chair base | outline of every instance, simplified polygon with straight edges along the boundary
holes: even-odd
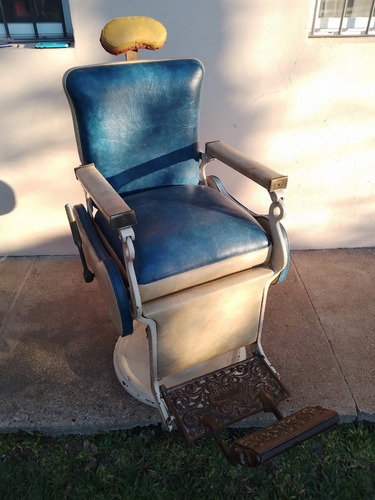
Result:
[[[116,375],[123,388],[132,396],[139,401],[145,404],[156,408],[157,406],[151,391],[150,380],[150,371],[148,343],[145,325],[134,320],[133,327],[133,334],[125,337],[119,337],[114,349],[113,362]],[[161,383],[169,387],[181,384],[191,379],[202,376],[207,373],[246,359],[246,348],[243,347],[238,350],[232,351],[162,379]]]

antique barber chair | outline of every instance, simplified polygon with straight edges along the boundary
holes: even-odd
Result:
[[[310,406],[284,419],[277,405],[291,396],[263,352],[260,339],[267,292],[270,285],[284,279],[288,265],[288,243],[281,221],[284,216],[284,190],[287,185],[287,177],[257,163],[219,141],[207,143],[203,152],[199,150],[197,133],[200,93],[204,71],[202,64],[194,59],[136,61],[138,48],[159,49],[166,41],[166,31],[160,23],[149,18],[116,18],[103,29],[101,41],[104,48],[114,54],[127,53],[127,61],[71,69],[64,77],[64,86],[71,107],[81,163],[75,172],[84,189],[87,204],[66,208],[74,238],[81,254],[86,281],[98,280],[112,319],[120,335],[114,354],[115,371],[124,388],[141,402],[158,407],[166,429],[178,428],[189,442],[208,433],[214,435],[229,461],[252,466],[261,463],[287,448],[329,426],[337,420],[336,412]],[[237,202],[215,176],[206,177],[206,164],[215,158],[262,186],[271,198],[269,215],[258,216]],[[272,411],[278,420],[270,426],[238,440],[230,450],[221,440],[219,429],[260,411]]]

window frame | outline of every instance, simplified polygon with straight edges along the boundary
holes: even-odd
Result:
[[[32,18],[29,22],[19,22],[7,21],[4,8],[1,0],[0,1],[0,43],[23,43],[46,42],[73,42],[74,38],[69,5],[69,0],[60,0],[62,12],[62,20],[54,22],[38,22],[32,0],[25,0],[28,4]]]
[[[321,6],[323,0],[315,0],[314,8],[311,23],[310,22],[311,27],[309,33],[309,38],[340,37],[370,37],[375,36],[375,0],[371,0],[371,5],[368,16],[346,16],[349,0],[343,0],[342,8],[340,16],[326,16],[319,18],[319,13]]]

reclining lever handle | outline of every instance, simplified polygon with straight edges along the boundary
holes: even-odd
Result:
[[[83,268],[83,276],[86,283],[92,282],[95,276],[88,268],[84,254],[82,244],[82,242],[74,215],[72,208],[70,204],[65,204],[65,208],[69,223],[75,245],[76,245],[79,251],[80,256]]]

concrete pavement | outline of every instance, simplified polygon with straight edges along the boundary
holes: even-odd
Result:
[[[33,431],[38,430],[53,435],[65,433],[87,433],[155,424],[161,422],[157,411],[136,401],[123,390],[114,374],[112,357],[117,335],[110,321],[95,280],[90,284],[84,284],[79,259],[74,257],[50,257],[4,258],[0,261],[0,432]],[[270,288],[263,333],[263,345],[265,352],[294,396],[293,402],[283,404],[284,413],[288,414],[306,405],[319,405],[338,410],[342,423],[361,419],[375,422],[375,249],[340,250],[292,252],[290,273],[284,283]],[[247,419],[246,425],[265,425],[271,417],[266,414]]]

